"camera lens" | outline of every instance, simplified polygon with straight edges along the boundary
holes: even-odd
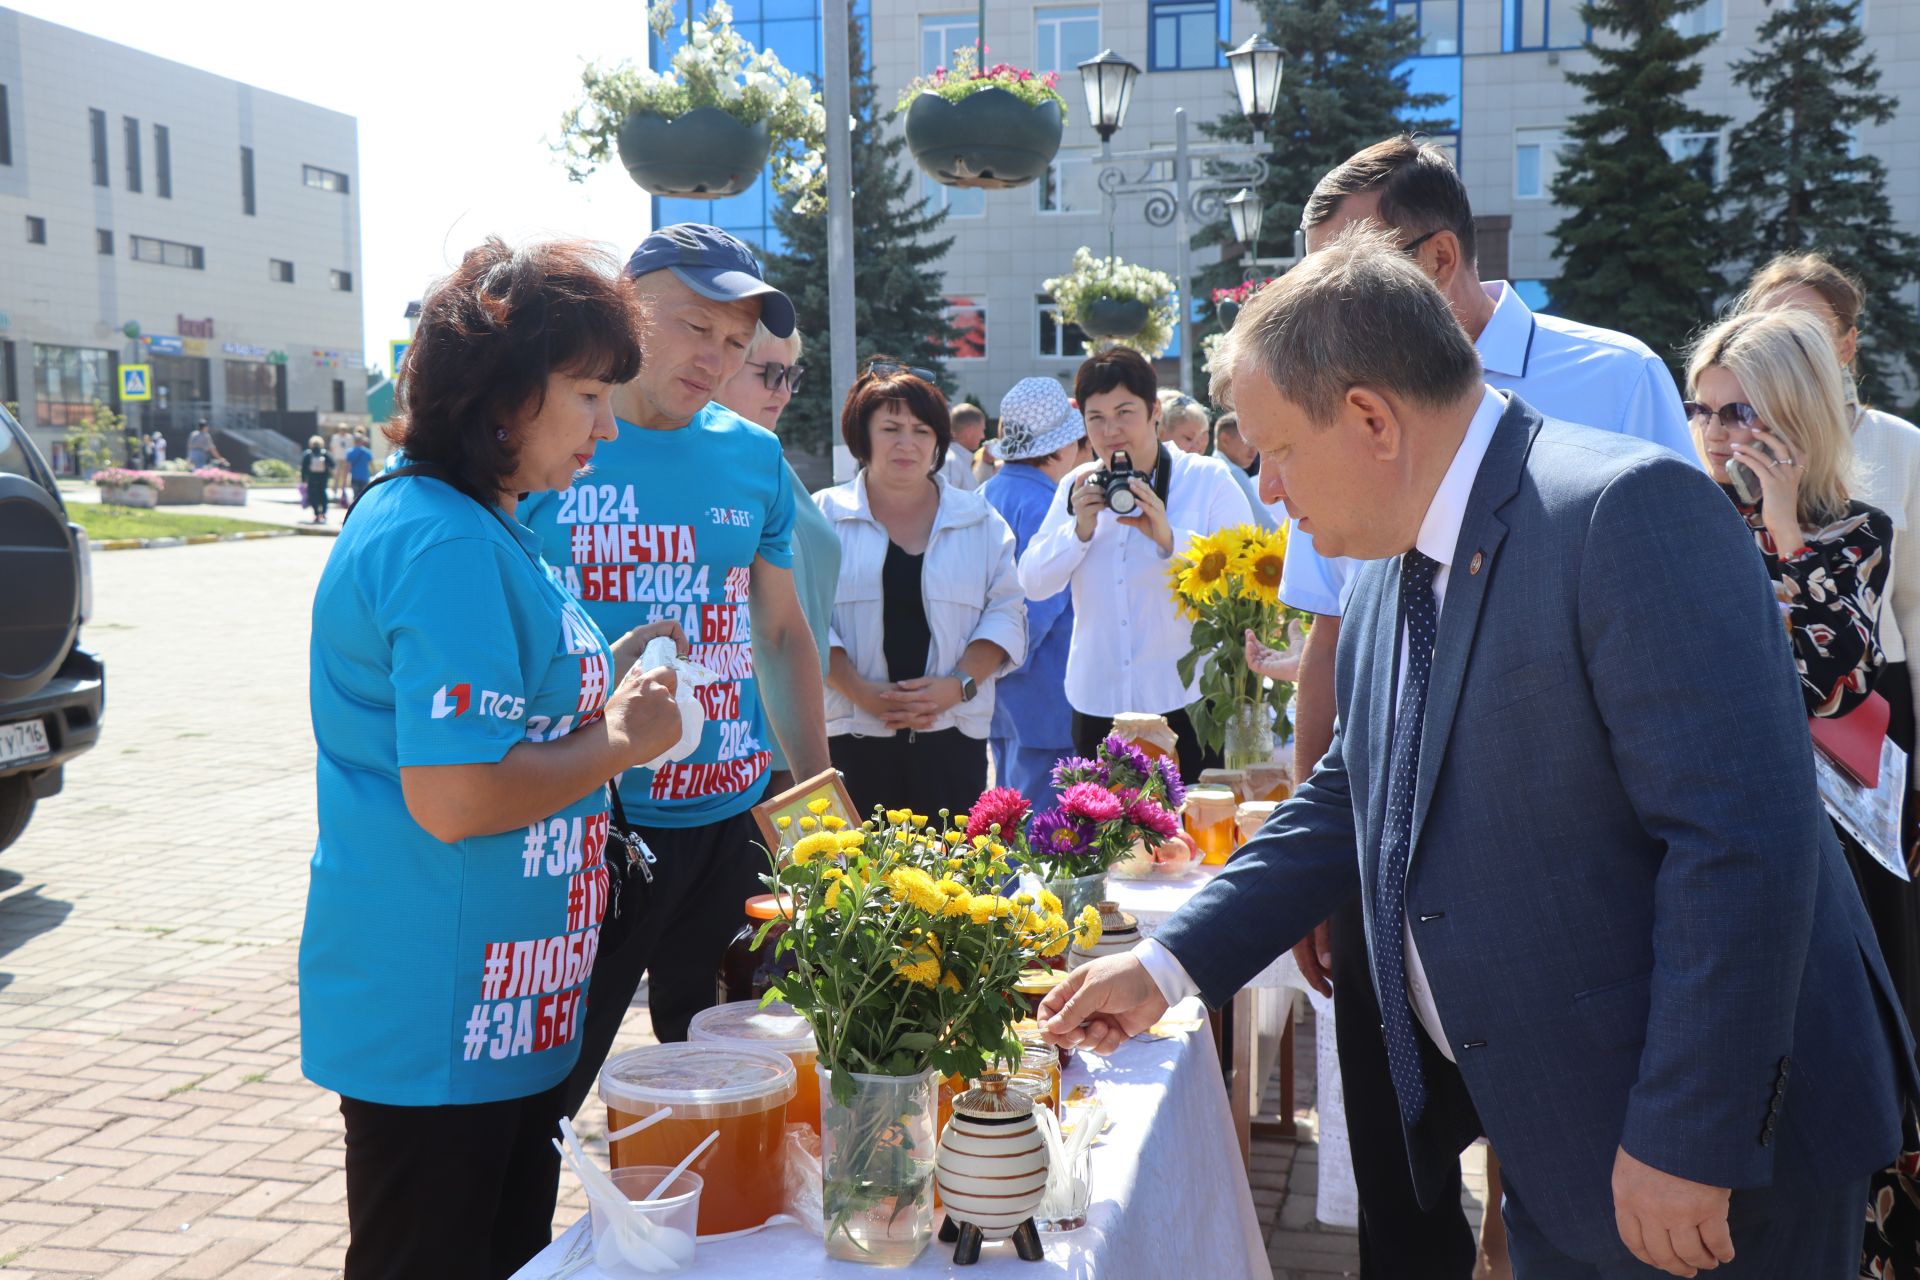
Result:
[[[1138,507],[1138,499],[1123,478],[1117,483],[1112,485],[1107,492],[1107,505],[1115,514],[1123,516],[1131,514]]]

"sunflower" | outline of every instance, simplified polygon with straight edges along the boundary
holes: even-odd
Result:
[[[1191,604],[1203,604],[1219,598],[1227,588],[1227,579],[1238,555],[1231,533],[1227,532],[1193,538],[1185,555],[1186,566],[1181,572],[1178,588],[1180,595]]]
[[[1284,568],[1285,558],[1284,546],[1275,547],[1263,541],[1246,547],[1234,570],[1242,581],[1245,593],[1269,605],[1277,605],[1279,601],[1278,592]]]

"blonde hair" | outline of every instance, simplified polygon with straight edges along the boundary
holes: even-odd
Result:
[[[1846,408],[1841,371],[1827,324],[1799,308],[1738,313],[1712,328],[1695,344],[1686,374],[1690,395],[1697,394],[1698,381],[1708,368],[1723,367],[1738,380],[1749,402],[1767,429],[1785,440],[1803,465],[1797,520],[1804,526],[1819,527],[1842,517],[1848,508],[1854,463],[1850,419]],[[1701,425],[1691,423],[1697,449],[1705,456]]]
[[[802,339],[797,327],[788,339],[780,339],[771,334],[762,322],[757,321],[755,334],[748,348],[747,358],[750,362],[760,355],[764,346],[771,343],[792,342],[792,350],[789,363],[798,363],[802,353]]]

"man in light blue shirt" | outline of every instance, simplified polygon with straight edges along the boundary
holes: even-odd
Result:
[[[1513,391],[1545,416],[1648,439],[1699,465],[1672,375],[1657,354],[1631,336],[1532,311],[1508,282],[1483,283],[1478,276],[1474,222],[1466,191],[1444,150],[1403,136],[1368,147],[1322,177],[1301,218],[1309,254],[1328,244],[1350,224],[1369,219],[1387,226],[1440,290],[1480,356],[1486,383]],[[1458,1187],[1429,1210],[1416,1201],[1391,1095],[1358,898],[1294,950],[1306,978],[1324,991],[1331,980],[1352,1150],[1361,1204],[1362,1259],[1385,1275],[1416,1274],[1442,1280],[1469,1280],[1476,1252],[1459,1205]],[[1318,556],[1309,531],[1292,522],[1280,597],[1285,604],[1316,615],[1300,660],[1295,707],[1295,774],[1304,779],[1326,751],[1333,735],[1335,655],[1344,603],[1360,562]],[[1505,1253],[1497,1215],[1489,1215],[1488,1231]]]

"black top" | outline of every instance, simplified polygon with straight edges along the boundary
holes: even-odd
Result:
[[[883,648],[890,681],[897,682],[924,676],[931,644],[931,634],[925,610],[922,588],[924,554],[909,554],[889,539],[882,575],[883,609]]]

